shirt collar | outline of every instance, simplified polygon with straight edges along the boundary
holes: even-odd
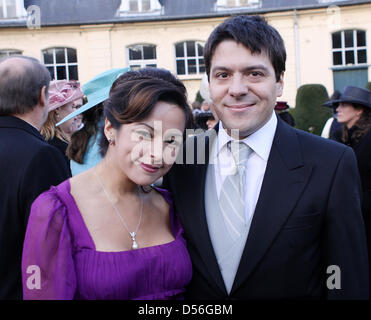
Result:
[[[277,126],[277,116],[273,110],[272,115],[266,124],[261,128],[252,134],[241,141],[245,143],[260,157],[267,162],[269,156],[275,133]],[[232,138],[228,135],[223,126],[221,121],[219,121],[218,141],[217,150],[218,155]]]

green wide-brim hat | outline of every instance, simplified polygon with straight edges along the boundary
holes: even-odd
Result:
[[[74,117],[75,117],[106,100],[109,96],[110,89],[114,81],[122,74],[130,70],[130,68],[117,68],[111,69],[100,74],[96,76],[91,80],[82,86],[82,90],[87,99],[89,101],[78,109],[68,115],[55,125],[58,126],[69,120]]]

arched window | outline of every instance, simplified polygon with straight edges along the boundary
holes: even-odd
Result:
[[[136,44],[138,45],[133,45],[129,47],[128,48],[128,63],[130,67],[134,70],[145,67],[157,67],[156,49],[156,45],[144,44]]]
[[[186,41],[175,44],[176,65],[177,75],[201,74],[205,72],[205,65],[203,56],[203,52],[204,44],[198,41]]]
[[[22,55],[22,51],[18,50],[10,49],[2,49],[4,50],[0,50],[0,59],[6,57],[16,55]]]
[[[60,80],[64,79],[71,80],[78,80],[78,73],[77,54],[76,50],[71,48],[56,47],[54,48],[50,48],[42,51],[43,57],[43,62],[48,69],[50,73],[53,80]]]
[[[344,31],[339,31],[332,34],[332,42],[333,64],[335,66],[357,65],[362,64],[366,64],[367,62],[366,35],[365,31],[359,30],[342,30]]]

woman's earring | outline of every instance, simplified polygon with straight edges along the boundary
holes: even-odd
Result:
[[[113,145],[115,140],[114,139],[110,137],[108,140],[109,144],[109,145]]]

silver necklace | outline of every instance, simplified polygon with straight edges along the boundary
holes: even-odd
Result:
[[[121,222],[125,228],[128,232],[132,240],[132,249],[138,249],[138,245],[136,241],[136,236],[141,223],[143,211],[143,200],[139,193],[139,198],[141,199],[140,214],[139,220],[136,228],[135,231],[131,232],[130,231],[128,227],[117,208],[114,204],[104,186],[95,169],[94,172],[97,178],[97,179],[101,186],[107,198],[111,204],[120,219]]]

